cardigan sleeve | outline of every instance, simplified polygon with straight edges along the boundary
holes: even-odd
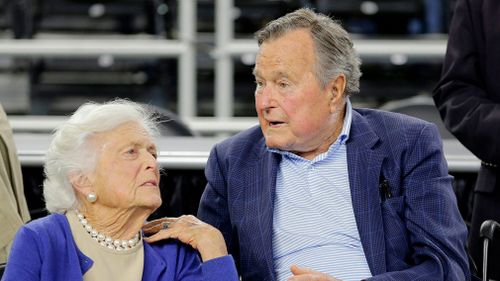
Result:
[[[28,281],[36,281],[40,280],[40,276],[42,261],[42,257],[38,241],[34,232],[25,226],[22,226],[15,237],[8,261],[6,269],[3,276],[2,281],[15,281],[19,280]]]
[[[177,265],[178,271],[176,275],[176,280],[181,281],[191,281],[195,280],[206,281],[238,281],[239,279],[234,261],[232,256],[228,255],[212,259],[205,262],[202,262],[197,252],[188,246],[183,244],[177,257]]]
[[[231,255],[227,255],[218,258],[212,259],[203,263],[202,265],[203,279],[205,281],[235,281],[239,280],[238,275],[233,257]]]
[[[197,251],[188,245],[173,239],[163,240],[150,245],[146,244],[145,251],[145,263],[143,280],[165,280],[188,281],[238,281],[239,279],[233,257],[229,255],[216,258],[203,262],[202,261]]]

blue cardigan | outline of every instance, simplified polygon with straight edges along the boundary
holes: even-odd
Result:
[[[35,220],[22,227],[16,235],[2,281],[19,280],[27,281],[34,280],[40,281],[45,280],[55,281],[82,280],[84,273],[88,271],[94,262],[82,253],[77,247],[73,238],[68,221],[64,215],[58,214],[54,214]],[[219,281],[228,280],[239,280],[232,257],[228,255],[202,263],[196,251],[189,246],[173,240],[168,240],[152,244],[144,243],[144,267],[142,280],[215,280]]]

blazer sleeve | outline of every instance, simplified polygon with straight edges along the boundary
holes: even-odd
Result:
[[[36,281],[40,280],[42,261],[42,254],[39,245],[40,245],[35,233],[28,228],[24,226],[19,229],[19,230],[15,237],[5,271],[3,276],[2,281],[15,281],[19,280],[28,281]]]
[[[500,154],[499,138],[500,134],[500,105],[498,101],[500,97],[500,88],[494,86],[495,79],[500,79],[498,75],[499,71],[498,65],[500,61],[490,62],[493,58],[494,52],[498,52],[499,35],[494,39],[493,34],[486,34],[486,28],[494,29],[485,25],[498,26],[498,18],[500,14],[491,17],[488,21],[482,22],[482,18],[489,15],[481,15],[479,9],[485,1],[479,0],[458,0],[450,27],[446,56],[444,61],[441,79],[434,91],[434,100],[447,128],[452,132],[454,136],[479,158],[483,161],[494,164],[499,164]],[[496,10],[500,11],[500,1],[488,1],[489,5],[497,5]],[[492,50],[495,42],[485,42],[488,40],[496,40],[496,50]],[[497,66],[492,66],[495,62]]]
[[[407,145],[412,148],[401,160],[402,180],[401,184],[403,192],[404,204],[403,221],[410,247],[409,256],[403,261],[411,267],[397,271],[390,270],[392,265],[388,263],[388,272],[368,279],[369,280],[441,280],[454,281],[471,280],[467,256],[465,248],[467,233],[466,227],[457,208],[456,199],[452,187],[452,177],[448,175],[446,162],[443,155],[441,141],[438,137],[437,128],[433,125],[427,125],[421,130],[420,135],[416,135],[413,142]],[[386,243],[392,241],[390,237],[386,239]],[[391,253],[386,253],[390,259]],[[395,239],[393,243],[399,243]]]
[[[226,171],[222,166],[223,162],[219,155],[219,145],[215,145],[211,152],[205,169],[205,174],[207,181],[207,185],[201,198],[197,216],[205,222],[219,229],[223,235],[229,252],[235,258],[236,264],[239,259],[239,245],[230,218],[227,196],[228,188],[227,190]]]

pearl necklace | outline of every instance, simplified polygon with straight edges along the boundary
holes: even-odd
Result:
[[[77,217],[84,228],[91,237],[101,245],[109,249],[119,251],[131,249],[137,245],[141,238],[138,232],[132,239],[128,240],[124,240],[114,239],[104,234],[99,232],[92,227],[88,222],[84,215],[77,210],[76,211]]]

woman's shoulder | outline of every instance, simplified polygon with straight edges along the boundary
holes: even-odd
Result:
[[[188,280],[198,280],[201,275],[203,280],[216,280],[220,281],[225,280],[238,280],[238,276],[233,258],[229,255],[213,259],[203,263],[200,258],[197,251],[190,246],[179,241],[171,239],[167,239],[151,244],[146,244],[145,249],[150,248],[145,253],[145,261],[152,262],[151,256],[159,256],[166,265],[166,268],[175,268],[178,274],[185,276],[189,276],[194,277]],[[155,251],[155,255],[151,253]],[[156,262],[155,264],[160,264]]]
[[[194,255],[197,256],[197,252],[190,246],[179,241],[174,239],[168,239],[149,244],[150,243],[144,242],[151,250],[157,253],[165,260],[172,260],[174,261],[180,258],[185,258],[186,256],[190,256]]]
[[[51,214],[34,220],[33,220],[24,225],[23,227],[31,230],[34,231],[38,232],[46,230],[54,230],[55,227],[59,227],[63,228],[68,224],[65,216],[61,214]]]
[[[51,214],[44,217],[33,220],[22,226],[19,230],[17,235],[22,236],[26,238],[26,236],[34,236],[38,237],[37,239],[57,240],[61,240],[62,237],[67,237],[70,230],[68,222],[65,216],[61,214]]]
[[[22,252],[26,250],[26,247],[33,247],[35,244],[40,251],[51,251],[55,249],[63,249],[69,234],[64,225],[65,221],[65,215],[55,214],[33,220],[24,225],[17,231],[12,248],[13,251]]]
[[[156,280],[159,278],[153,273],[167,269],[164,273],[165,275],[162,280],[174,280],[176,275],[193,274],[193,276],[199,276],[201,273],[201,262],[196,252],[191,247],[173,239],[169,239],[151,243],[151,244],[144,242],[144,272],[147,273],[148,278],[143,278],[143,280]]]

